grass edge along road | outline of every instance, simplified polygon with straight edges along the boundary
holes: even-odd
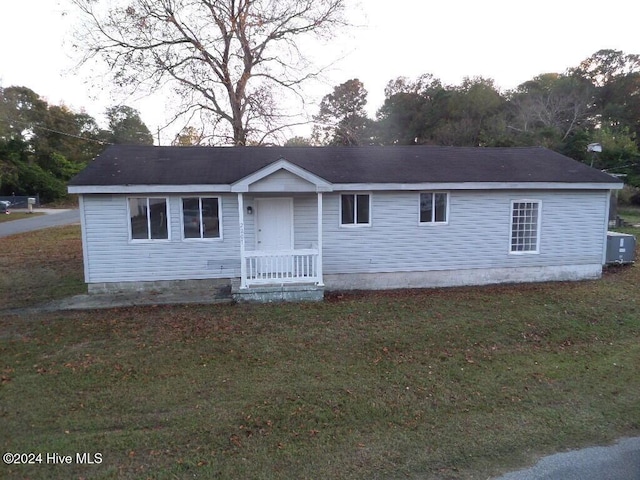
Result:
[[[0,214],[0,223],[30,218],[43,215],[44,214],[39,212],[29,213],[17,212],[13,212],[9,214]]]
[[[598,281],[534,284],[332,295],[323,304],[144,307],[82,312],[64,312],[3,317],[0,323],[0,437],[4,451],[100,455],[100,464],[0,465],[3,478],[155,478],[358,478],[481,479],[530,464],[537,455],[606,442],[640,433],[640,379],[636,372],[640,359],[640,276],[637,266],[611,269]],[[82,270],[78,227],[65,227],[32,243],[3,241],[3,277],[11,254],[40,258],[41,269],[57,272],[71,284],[61,290],[81,289],[76,281]],[[25,275],[20,282],[36,282]],[[54,287],[47,295],[61,294]]]

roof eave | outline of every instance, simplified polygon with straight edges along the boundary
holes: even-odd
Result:
[[[617,190],[623,188],[623,183],[613,182],[609,183],[601,182],[470,182],[419,182],[415,183],[336,183],[327,188],[316,184],[320,191],[379,191],[454,190]],[[68,194],[129,194],[210,193],[239,192],[246,191],[237,185],[221,184],[193,184],[189,185],[69,185]]]
[[[415,183],[333,183],[334,191],[357,191],[361,190],[378,191],[384,190],[391,191],[414,190],[615,190],[623,188],[623,183],[610,182],[417,182]]]
[[[135,194],[158,193],[218,193],[231,191],[231,185],[225,184],[201,184],[179,185],[144,185],[140,184],[134,185],[119,185],[72,185],[68,186],[68,193],[73,194]]]

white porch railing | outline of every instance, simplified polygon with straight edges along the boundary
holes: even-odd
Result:
[[[244,259],[246,270],[246,278],[241,282],[244,286],[293,283],[322,283],[321,274],[318,268],[318,261],[319,253],[318,249],[301,249],[286,251],[244,251]]]

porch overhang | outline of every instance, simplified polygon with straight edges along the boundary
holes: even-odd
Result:
[[[281,159],[235,182],[231,186],[231,192],[240,193],[249,193],[251,186],[282,170],[287,172],[307,182],[310,187],[308,191],[320,193],[321,192],[329,192],[333,191],[333,185],[326,180],[302,168],[283,159]]]
[[[240,290],[245,291],[250,287],[260,286],[286,285],[311,283],[318,287],[323,287],[323,191],[317,191],[317,242],[314,248],[308,249],[292,249],[284,251],[262,250],[246,250],[245,225],[244,191],[237,192],[238,202],[239,236],[241,267]]]

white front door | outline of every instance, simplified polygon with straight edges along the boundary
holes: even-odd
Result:
[[[293,250],[293,198],[262,198],[256,200],[256,231],[257,250],[264,251],[272,251]]]

